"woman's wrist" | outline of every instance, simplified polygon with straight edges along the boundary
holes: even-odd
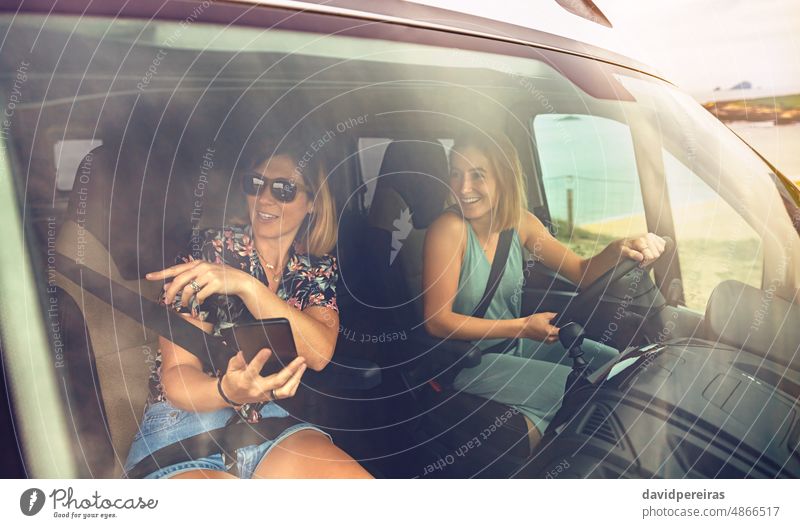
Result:
[[[254,315],[256,319],[262,319],[259,314],[265,302],[265,296],[270,293],[269,288],[254,276],[248,275],[247,281],[242,285],[241,289],[237,294],[242,300],[250,312]]]
[[[579,266],[579,278],[576,284],[580,289],[592,283],[604,272],[616,263],[620,259],[620,255],[627,239],[624,238],[611,241],[605,248],[595,255],[591,257],[582,259]]]
[[[265,284],[255,277],[250,276],[250,279],[239,296],[256,319],[261,319],[267,317],[273,317],[276,315],[269,315],[261,316],[266,312],[274,313],[278,307],[286,306],[286,302],[281,299]],[[274,300],[278,302],[273,304]]]
[[[512,324],[512,333],[511,338],[522,338],[526,337],[526,333],[527,323],[528,317],[523,317],[510,320]]]
[[[612,241],[607,247],[605,251],[614,257],[614,258],[618,258],[621,253],[623,249],[628,243],[628,238],[622,238]]]
[[[172,367],[162,374],[162,382],[167,399],[176,407],[185,410],[195,412],[208,412],[231,407],[228,403],[224,401],[220,394],[217,385],[219,381],[217,377],[206,373],[193,366],[178,365]]]
[[[244,403],[240,403],[233,400],[228,396],[228,391],[225,390],[225,374],[223,373],[218,377],[217,382],[217,390],[219,395],[226,405],[232,407],[236,408],[241,407]]]
[[[237,281],[237,290],[231,292],[244,300],[250,298],[257,289],[259,285],[263,286],[263,284],[255,277],[243,271],[237,271],[237,273],[241,273],[243,276],[241,281]]]

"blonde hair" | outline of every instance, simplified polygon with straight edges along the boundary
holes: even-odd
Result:
[[[468,132],[456,138],[453,146],[450,151],[450,159],[469,148],[476,148],[488,158],[496,180],[498,190],[493,223],[501,231],[511,228],[519,229],[524,215],[528,208],[527,204],[526,183],[516,149],[504,133]],[[451,192],[447,200],[447,205],[455,205],[455,199]]]
[[[314,178],[304,174],[305,183],[309,186],[309,193],[312,197],[313,203],[313,209],[303,222],[298,232],[298,236],[305,251],[315,256],[321,256],[330,252],[336,244],[337,236],[336,214],[334,201],[327,182],[327,175],[320,163],[318,167],[314,172]]]
[[[312,212],[306,216],[299,228],[295,239],[301,247],[302,251],[318,257],[327,254],[334,248],[337,238],[337,229],[335,205],[328,183],[328,178],[322,162],[318,158],[321,153],[312,150],[297,139],[283,139],[267,138],[260,141],[253,150],[246,165],[252,170],[271,158],[278,156],[288,156],[295,164],[295,173],[301,176],[313,203]]]

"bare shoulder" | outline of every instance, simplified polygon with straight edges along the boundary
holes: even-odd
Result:
[[[464,245],[466,230],[466,224],[464,219],[459,215],[452,211],[444,211],[429,227],[426,234],[427,240],[440,244],[456,244],[460,242]]]
[[[539,218],[529,211],[525,211],[522,218],[519,233],[521,239],[524,245],[529,240],[538,238],[544,235],[550,234],[548,230]]]

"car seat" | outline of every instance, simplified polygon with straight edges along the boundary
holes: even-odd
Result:
[[[59,312],[64,342],[63,394],[72,416],[73,441],[81,477],[119,477],[132,439],[137,430],[148,392],[148,379],[155,366],[155,358],[158,351],[158,336],[140,323],[95,297],[85,293],[80,284],[58,272],[56,279]],[[168,178],[145,177],[143,163],[133,161],[134,151],[104,144],[88,154],[79,165],[70,198],[66,217],[59,230],[55,244],[55,252],[92,269],[148,299],[157,299],[161,284],[140,279],[147,271],[160,268],[165,255],[174,255],[179,246],[177,240],[188,240],[189,232],[171,231],[157,243],[162,225],[180,226],[181,211],[164,207],[167,193]]]
[[[110,290],[122,286],[146,299],[156,300],[160,292],[160,283],[139,279],[147,272],[172,265],[176,254],[185,249],[199,223],[189,222],[198,215],[194,201],[174,198],[193,195],[195,182],[184,176],[167,177],[152,163],[153,171],[147,174],[144,164],[135,162],[137,146],[115,147],[105,144],[91,151],[79,165],[66,216],[56,238],[55,253],[99,273]],[[158,335],[130,314],[88,293],[78,278],[62,269],[55,277],[64,354],[62,391],[71,414],[73,444],[81,477],[119,477],[123,475],[123,464],[143,413],[158,348]],[[375,364],[358,358],[339,356],[322,372],[309,372],[304,377],[304,385],[310,385],[318,392],[323,389],[366,390],[380,383],[380,372]],[[178,158],[175,175],[193,174]],[[229,206],[215,203],[208,222],[218,221],[215,210]],[[208,185],[225,185],[225,178],[214,177]],[[222,196],[222,189],[208,189],[208,196]]]
[[[369,214],[369,242],[378,264],[373,270],[375,302],[384,314],[385,324],[395,331],[406,331],[410,339],[394,343],[392,352],[405,384],[419,406],[419,419],[413,423],[413,440],[424,444],[438,454],[443,470],[424,471],[431,461],[421,461],[421,474],[430,473],[434,476],[475,476],[498,477],[509,475],[522,463],[529,452],[527,429],[523,416],[504,405],[453,389],[452,380],[461,368],[478,365],[481,351],[466,341],[435,339],[423,330],[422,281],[423,247],[426,230],[443,210],[448,191],[447,181],[448,165],[445,151],[438,139],[396,139],[386,149]],[[455,456],[467,445],[472,446],[464,456]],[[488,429],[493,433],[484,439],[481,434]]]

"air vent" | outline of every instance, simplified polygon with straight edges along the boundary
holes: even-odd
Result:
[[[579,433],[590,437],[603,441],[616,446],[619,442],[620,438],[616,432],[611,419],[611,413],[604,407],[599,405],[595,405],[582,427]]]

